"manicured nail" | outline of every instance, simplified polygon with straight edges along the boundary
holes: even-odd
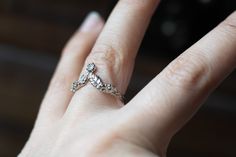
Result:
[[[102,22],[102,19],[100,15],[98,15],[100,14],[96,12],[92,12],[88,14],[83,23],[80,29],[80,31],[84,32],[88,32],[94,30],[96,27],[97,26]]]

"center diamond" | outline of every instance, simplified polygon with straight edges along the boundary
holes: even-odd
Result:
[[[90,72],[94,72],[96,69],[96,67],[94,63],[90,63],[89,65],[88,63],[86,70]]]

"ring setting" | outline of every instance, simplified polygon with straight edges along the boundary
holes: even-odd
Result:
[[[124,98],[122,94],[111,84],[104,83],[101,78],[97,75],[95,73],[97,69],[96,65],[93,63],[91,63],[87,65],[85,73],[80,76],[79,79],[73,82],[71,87],[71,91],[74,93],[84,86],[89,82],[90,82],[92,86],[93,86],[100,91],[104,93],[105,93],[109,94],[118,98],[123,102]]]

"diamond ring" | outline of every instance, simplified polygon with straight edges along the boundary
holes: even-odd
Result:
[[[91,63],[87,65],[85,73],[80,76],[78,80],[74,81],[72,84],[71,91],[74,93],[80,89],[80,88],[84,86],[89,82],[97,89],[102,92],[105,93],[109,94],[118,98],[123,102],[124,98],[123,96],[113,85],[105,83],[102,80],[99,76],[95,74],[96,69],[97,69],[95,64],[93,63]]]

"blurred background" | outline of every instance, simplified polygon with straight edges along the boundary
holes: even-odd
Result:
[[[0,157],[12,157],[18,154],[26,141],[33,126],[38,110],[40,104],[58,60],[62,49],[65,43],[81,23],[86,14],[93,10],[100,12],[106,19],[117,1],[113,0],[90,0],[86,1],[78,0],[0,0]],[[163,0],[158,10],[155,14],[144,40],[137,61],[133,78],[126,96],[129,99],[133,96],[166,66],[169,62],[213,28],[236,8],[236,0]],[[236,74],[234,71],[210,97],[194,118],[173,138],[168,151],[168,157],[174,157],[178,156],[185,157],[208,157],[212,156],[217,157],[236,157]]]

